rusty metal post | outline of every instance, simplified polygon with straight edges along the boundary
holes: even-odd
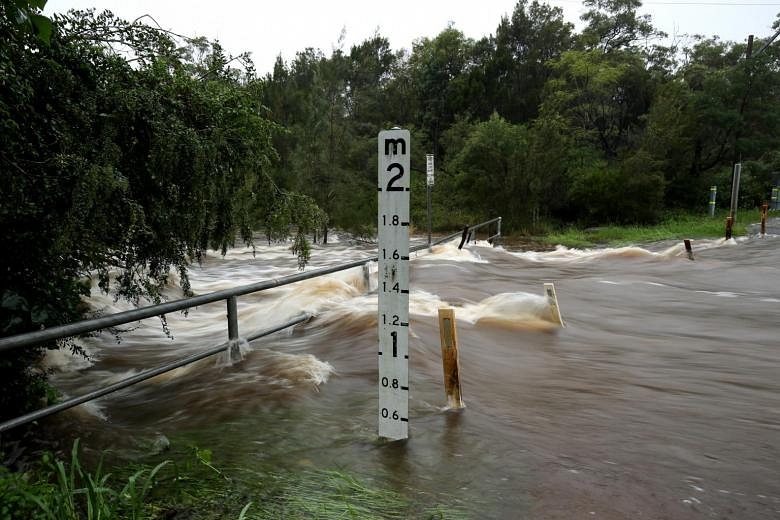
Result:
[[[726,240],[728,240],[732,238],[733,217],[729,216],[726,220],[726,225],[725,236]]]
[[[684,239],[684,244],[688,259],[693,261],[695,259],[694,256],[692,249],[691,242],[689,239]]]
[[[442,358],[444,377],[445,395],[446,393],[448,404],[448,408],[453,409],[464,408],[461,391],[459,359],[457,334],[455,322],[454,309],[450,308],[439,308],[438,312]]]
[[[761,216],[761,237],[765,236],[766,232],[766,226],[768,209],[768,205],[766,202],[762,205]]]
[[[734,166],[732,178],[732,188],[730,206],[729,216],[732,217],[732,223],[736,220],[738,206],[739,194],[741,171],[741,163],[735,163]]]

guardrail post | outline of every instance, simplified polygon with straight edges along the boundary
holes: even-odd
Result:
[[[364,290],[366,293],[370,292],[370,270],[369,263],[365,263],[362,267]]]
[[[469,234],[469,228],[466,224],[463,229],[462,234],[461,241],[458,247],[458,249],[462,249],[463,246],[466,241]]]
[[[240,360],[240,349],[239,342],[238,321],[237,300],[237,296],[231,296],[227,298],[228,340],[229,338],[228,349],[228,357],[230,361]]]
[[[448,402],[448,408],[454,409],[465,408],[462,398],[459,370],[459,358],[455,320],[453,308],[440,308],[438,311],[440,335],[443,368],[444,374],[445,391]]]

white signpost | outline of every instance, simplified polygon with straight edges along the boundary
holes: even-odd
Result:
[[[428,244],[430,248],[431,242],[432,217],[431,202],[431,189],[434,184],[434,154],[426,154],[426,171],[427,175],[426,182],[427,218]]]
[[[378,289],[378,324],[379,346],[378,352],[379,388],[378,432],[380,437],[395,440],[408,438],[408,397],[409,393],[408,370],[409,282],[409,202],[410,180],[410,131],[397,129],[381,131],[378,137]]]

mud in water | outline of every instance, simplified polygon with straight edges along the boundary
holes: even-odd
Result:
[[[774,220],[765,238],[692,241],[696,260],[688,260],[681,242],[655,243],[639,247],[587,250],[522,251],[478,242],[458,251],[457,241],[414,256],[411,265],[410,326],[410,440],[389,445],[377,441],[376,293],[367,292],[361,268],[239,298],[239,330],[247,333],[289,320],[304,311],[315,315],[311,321],[243,346],[240,363],[212,357],[47,420],[46,427],[89,439],[90,446],[132,451],[138,440],[161,434],[209,447],[223,465],[338,468],[418,500],[461,506],[475,518],[688,518],[780,519],[780,223]],[[67,395],[76,395],[226,340],[225,304],[221,302],[167,317],[172,339],[163,334],[159,320],[147,320],[121,335],[121,343],[107,334],[82,341],[92,361],[52,352],[47,362],[56,370],[54,382]],[[191,272],[194,291],[203,293],[296,272],[295,259],[283,245],[211,255]],[[442,305],[456,308],[465,410],[446,411],[436,313]],[[310,269],[371,255],[368,245],[343,242],[314,248]],[[542,289],[544,282],[554,282],[566,328],[557,327]],[[92,307],[113,312],[127,307],[108,296],[93,296]],[[178,297],[175,277],[168,296]]]

